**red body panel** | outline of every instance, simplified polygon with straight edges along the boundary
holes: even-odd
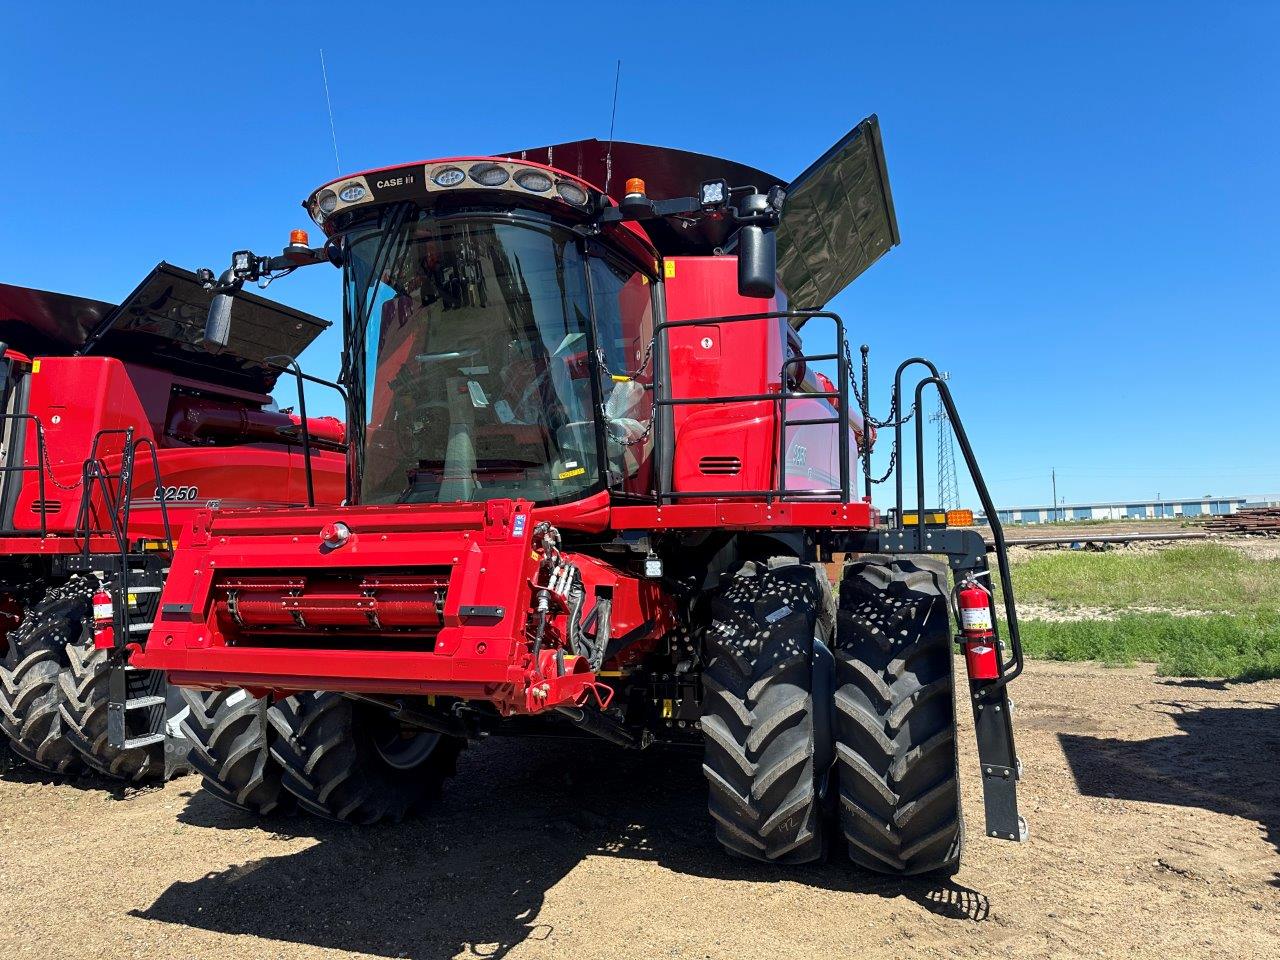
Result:
[[[779,405],[768,400],[725,404],[675,406],[675,456],[672,487],[675,492],[768,490],[778,486]],[[780,393],[787,328],[785,319],[761,320],[677,327],[668,331],[672,398],[687,398]],[[775,312],[781,309],[776,299],[750,299],[737,294],[737,258],[727,257],[676,257],[666,260],[667,319],[671,321]],[[839,488],[839,446],[834,425],[802,425],[787,428],[785,468],[786,489],[799,491]],[[833,418],[836,409],[828,399],[818,398],[787,401],[787,420]],[[856,473],[860,424],[851,410],[849,450],[851,476]]]
[[[164,535],[159,498],[165,495],[170,527],[175,535],[194,513],[212,500],[228,505],[305,503],[305,465],[301,448],[272,439],[272,426],[288,429],[298,418],[260,409],[270,397],[225,390],[108,357],[40,357],[31,364],[26,412],[38,420],[44,443],[44,511],[39,484],[40,444],[33,421],[24,424],[22,483],[11,518],[12,535],[0,538],[0,556],[18,553],[70,553],[82,548],[82,540],[75,537],[83,495],[82,472],[99,432],[133,430],[134,440],[149,440],[156,445],[162,492],[145,445],[136,455],[129,537],[154,538]],[[315,496],[319,502],[336,502],[344,496],[345,456],[332,450],[312,450]],[[96,450],[115,494],[125,438],[121,432],[101,436]],[[342,440],[341,425],[329,418],[312,422],[316,437],[331,446]],[[103,496],[94,488],[92,528],[105,531],[108,525]],[[90,550],[119,548],[105,538]],[[215,410],[221,419],[210,424],[206,412]],[[48,536],[40,537],[42,513]],[[189,423],[194,412],[200,420],[194,427]]]
[[[505,712],[538,712],[559,704],[579,702],[597,679],[580,664],[570,664],[571,683],[531,660],[528,621],[538,560],[530,542],[538,513],[522,502],[493,501],[483,504],[207,512],[198,516],[182,537],[163,595],[159,617],[146,646],[131,657],[135,666],[168,671],[174,683],[279,690],[336,689],[370,692],[437,694],[495,701]],[[590,599],[598,586],[613,589],[613,631],[656,640],[674,625],[674,607],[656,583],[632,577],[592,557],[566,554],[578,564]],[[325,545],[320,530],[339,520],[352,532],[340,548]],[[232,606],[240,603],[249,584],[253,607],[234,615],[227,604],[230,593],[240,591]],[[542,699],[529,694],[540,683],[558,680],[563,688]],[[388,604],[400,604],[395,624],[370,614]]]

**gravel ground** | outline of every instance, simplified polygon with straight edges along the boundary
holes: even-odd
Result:
[[[568,958],[1059,957],[1280,957],[1280,681],[1245,684],[1159,679],[1148,669],[1103,669],[1087,665],[1033,663],[1015,689],[1025,778],[1021,800],[1033,834],[1025,846],[987,841],[976,828],[961,872],[952,883],[895,883],[832,864],[792,870],[768,869],[727,859],[715,846],[703,811],[704,789],[696,757],[672,752],[625,756],[602,744],[501,741],[472,749],[434,818],[395,827],[351,830],[304,818],[259,822],[220,806],[189,776],[158,789],[114,795],[97,782],[55,786],[12,772],[0,787],[0,955],[68,957],[314,958],[343,956]],[[981,822],[971,736],[963,736],[965,799],[973,825]]]

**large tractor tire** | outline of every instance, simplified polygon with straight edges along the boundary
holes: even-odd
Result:
[[[8,645],[0,669],[0,727],[9,740],[12,754],[37,770],[59,776],[73,776],[82,772],[84,765],[80,754],[66,736],[59,708],[60,697],[59,676],[67,666],[67,645],[78,641],[91,614],[90,597],[82,581],[74,580],[51,589],[35,605],[19,627],[8,635]]]
[[[712,622],[706,634],[703,691],[704,772],[709,784],[709,809],[720,845],[732,855],[768,862],[790,864],[810,862],[825,856],[826,832],[822,796],[831,761],[829,656],[824,656],[834,625],[834,597],[824,571],[788,557],[766,562],[749,561],[722,582],[711,603]]]
[[[835,655],[836,665],[835,724],[841,824],[851,860],[870,871],[895,875],[952,874],[958,868],[963,842],[953,695],[953,662],[946,565],[932,558],[868,556],[847,563],[841,583]]]
[[[164,741],[127,749],[116,748],[108,742],[107,722],[109,693],[108,651],[94,648],[87,632],[82,639],[66,644],[66,665],[59,677],[60,692],[59,707],[64,736],[79,753],[87,766],[105,776],[135,784],[163,781],[166,777]],[[137,674],[146,679],[131,691],[130,696],[166,696],[167,688],[163,673],[155,670]],[[131,738],[150,731],[139,729],[125,732]],[[147,718],[141,715],[136,720],[132,717],[125,722],[130,726]],[[163,712],[165,707],[161,705],[150,709]]]
[[[294,808],[294,798],[283,788],[281,766],[270,754],[266,702],[242,690],[207,692],[183,688],[181,694],[188,710],[182,724],[183,733],[190,743],[189,763],[203,778],[203,786],[212,796],[239,810],[263,816],[287,813]]]
[[[465,742],[459,738],[423,731],[407,731],[384,709],[333,693],[307,692],[272,705],[268,716],[272,726],[271,753],[283,769],[283,783],[303,810],[330,819],[357,824],[396,822],[419,812],[439,795],[443,781],[456,772],[456,760]]]

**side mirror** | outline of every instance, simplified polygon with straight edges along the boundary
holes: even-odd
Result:
[[[750,224],[740,227],[737,236],[738,278],[739,294],[745,297],[772,298],[776,291],[776,235],[773,229],[758,225]],[[745,214],[763,213],[768,207],[768,200],[764,195],[754,194],[743,198],[741,212]]]
[[[234,296],[227,291],[231,282],[229,270],[223,277],[217,288],[220,292],[214,295],[211,302],[204,332],[204,342],[208,345],[223,347],[227,346],[230,338],[231,318],[234,305]]]

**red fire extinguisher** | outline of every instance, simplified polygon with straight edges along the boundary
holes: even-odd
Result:
[[[98,649],[111,649],[114,645],[114,613],[112,596],[107,590],[99,588],[94,594],[92,599],[93,615],[93,646]]]
[[[1000,676],[1000,663],[991,614],[991,596],[988,590],[973,579],[966,579],[957,586],[957,604],[962,646],[964,650],[968,675],[971,680],[994,680]]]

